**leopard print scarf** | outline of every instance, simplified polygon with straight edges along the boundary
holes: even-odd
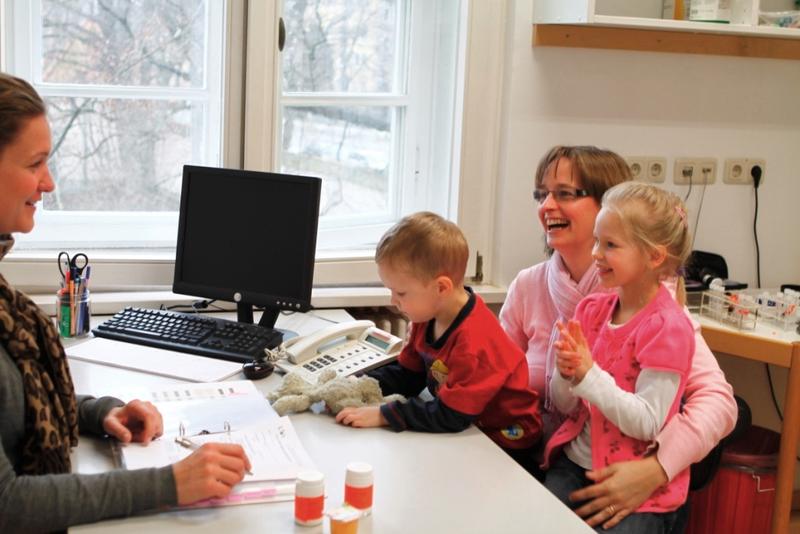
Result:
[[[64,350],[52,321],[29,297],[11,287],[4,277],[0,274],[0,342],[17,366],[22,376],[25,401],[25,437],[23,443],[20,474],[31,475],[66,473],[70,471],[70,449],[76,445],[78,437],[76,400]],[[0,260],[10,250],[14,242],[12,235],[0,235]]]

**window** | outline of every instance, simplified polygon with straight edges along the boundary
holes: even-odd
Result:
[[[47,102],[54,147],[49,164],[57,187],[54,193],[46,196],[33,233],[17,237],[21,247],[173,247],[175,242],[182,170],[184,163],[221,165],[222,117],[223,40],[225,25],[224,3],[214,0],[129,0],[65,2],[50,0],[8,2],[7,23],[12,27],[7,70],[32,82]]]
[[[452,161],[457,103],[458,38],[461,25],[461,3],[457,0],[422,1],[391,0],[283,0],[286,41],[280,57],[279,132],[275,142],[276,166],[284,172],[320,176],[323,180],[319,248],[323,251],[360,248],[370,254],[382,233],[403,215],[426,208],[448,216],[454,180]]]
[[[498,175],[506,15],[505,3],[468,0],[313,0],[301,3],[297,0],[115,0],[68,2],[49,0],[0,0],[3,6],[2,67],[32,81],[62,116],[54,119],[54,142],[66,131],[75,138],[63,141],[54,161],[64,198],[51,200],[38,214],[36,231],[19,239],[24,245],[76,250],[90,239],[107,249],[93,252],[93,263],[105,262],[93,275],[94,289],[163,288],[171,284],[177,201],[168,184],[178,182],[183,162],[319,175],[326,182],[315,285],[377,283],[371,248],[383,231],[403,214],[429,208],[459,222],[473,249],[484,254],[484,272],[490,272],[494,190]],[[19,251],[3,262],[3,275],[27,291],[48,291],[56,284],[50,251]],[[118,25],[113,33],[141,31],[144,35],[120,40],[123,47],[111,57],[96,40],[103,22]],[[142,190],[119,178],[142,164],[125,146],[144,150],[149,171],[137,174]],[[288,36],[283,56],[276,51],[279,17],[284,15]],[[102,190],[106,202],[91,206],[78,187]],[[120,53],[135,67],[111,76],[106,64],[121,61]],[[136,127],[145,111],[155,113],[149,127]],[[154,248],[107,250],[111,246],[146,247],[162,244],[161,254]],[[57,68],[51,64],[59,54],[70,61]],[[130,132],[137,131],[145,138],[136,142]]]

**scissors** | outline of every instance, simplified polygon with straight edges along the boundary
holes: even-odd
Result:
[[[82,276],[84,271],[88,265],[89,260],[86,254],[82,253],[75,254],[74,256],[70,257],[69,253],[63,251],[58,254],[58,265],[62,276],[66,281],[66,273],[70,272],[70,279],[74,280],[78,277]]]

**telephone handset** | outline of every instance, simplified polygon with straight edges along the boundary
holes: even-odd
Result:
[[[368,320],[361,320],[332,325],[313,334],[288,340],[283,346],[288,357],[275,363],[279,368],[286,372],[293,371],[300,373],[308,382],[315,383],[321,372],[326,369],[334,369],[341,376],[364,372],[394,360],[402,347],[403,339],[377,328],[373,322]]]

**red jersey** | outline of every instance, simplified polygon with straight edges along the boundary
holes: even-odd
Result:
[[[470,292],[470,299],[448,329],[439,339],[433,340],[433,321],[413,324],[409,341],[397,359],[401,366],[415,373],[426,373],[428,390],[450,409],[475,417],[476,425],[503,448],[520,449],[532,447],[539,441],[542,429],[539,409],[538,394],[528,386],[528,367],[525,355],[510,339],[480,297]]]

